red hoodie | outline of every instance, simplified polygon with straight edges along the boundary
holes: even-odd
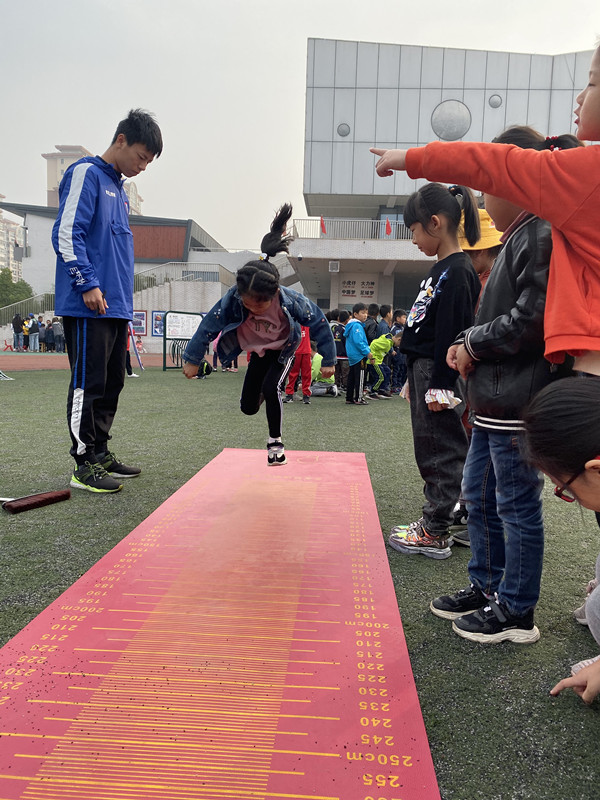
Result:
[[[553,243],[544,323],[545,327],[546,358],[552,362],[563,362],[565,351],[576,356],[586,351],[600,351],[600,146],[596,145],[569,150],[539,151],[509,145],[465,142],[447,143],[434,142],[424,147],[411,149],[407,152],[406,167],[410,178],[425,178],[430,181],[455,182],[505,199],[551,223]]]

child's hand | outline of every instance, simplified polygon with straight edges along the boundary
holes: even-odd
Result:
[[[466,379],[475,369],[475,364],[464,345],[460,344],[456,353],[456,368],[463,379]]]
[[[457,371],[458,371],[457,356],[457,352],[460,345],[458,344],[453,344],[448,350],[446,358],[446,362],[449,367]]]
[[[322,375],[324,378],[328,378],[332,376],[334,374],[335,370],[335,366],[323,367],[322,365],[320,371]]]
[[[407,150],[402,150],[392,149],[388,150],[384,149],[372,148],[369,151],[380,157],[375,166],[378,176],[385,177],[393,175],[393,170],[405,170],[406,154]]]
[[[427,406],[430,411],[435,412],[443,411],[449,408],[447,405],[442,404],[437,401],[434,401],[427,403]]]
[[[184,362],[182,371],[186,378],[190,379],[195,378],[199,370],[199,365],[195,365],[188,362]]]
[[[555,697],[565,688],[572,688],[582,699],[587,704],[591,704],[595,698],[600,692],[600,661],[597,661],[582,669],[574,676],[562,680],[551,689],[550,694]]]

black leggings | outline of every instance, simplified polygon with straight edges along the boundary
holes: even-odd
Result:
[[[257,414],[264,399],[270,438],[276,438],[281,437],[282,412],[281,389],[285,383],[290,368],[293,361],[293,357],[284,363],[279,361],[280,351],[268,351],[261,357],[255,353],[251,354],[241,394],[240,405],[241,411],[247,415]]]

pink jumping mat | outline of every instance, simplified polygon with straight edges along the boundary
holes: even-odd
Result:
[[[0,651],[0,800],[275,800],[440,800],[364,454],[288,451],[288,465],[269,467],[263,450],[226,449],[193,477]]]

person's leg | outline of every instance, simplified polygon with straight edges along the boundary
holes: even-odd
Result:
[[[506,560],[504,577],[498,588],[498,600],[513,615],[520,616],[535,608],[539,597],[544,545],[544,534],[541,495],[543,487],[543,479],[539,471],[524,461],[521,447],[522,435],[497,434],[493,432],[490,436],[490,447],[497,484],[497,509],[504,526]]]
[[[240,410],[246,415],[255,415],[259,411],[261,400],[262,383],[268,366],[264,357],[260,357],[255,353],[251,353],[248,361],[248,365],[243,384],[240,400]]]
[[[300,373],[300,357],[295,354],[289,372],[289,377],[285,389],[286,397],[293,398],[295,390],[295,385]]]
[[[591,632],[596,642],[600,645],[600,584],[588,595],[585,605],[585,616]],[[596,581],[600,580],[600,554],[596,562]]]
[[[504,575],[505,555],[504,525],[498,515],[496,496],[497,488],[495,471],[490,450],[488,431],[474,428],[463,472],[462,491],[468,511],[468,519],[467,524],[471,542],[471,556],[468,567],[470,582],[482,592],[491,597],[497,590]]]
[[[382,370],[382,365],[378,364],[370,364],[368,369],[371,374],[372,386],[371,393],[375,395],[383,384],[384,380],[384,374]]]
[[[302,391],[304,399],[311,396],[311,355],[302,353],[300,360],[300,365],[302,384]]]
[[[463,469],[468,447],[468,441],[458,413],[454,408],[438,412],[430,411],[425,401],[425,395],[429,387],[433,362],[429,359],[417,359],[409,372],[410,402],[415,457],[424,484],[425,503],[423,509],[424,527],[431,536],[444,537],[453,518],[453,511],[459,495]]]
[[[504,530],[496,511],[496,481],[486,431],[479,429],[471,442],[463,471],[462,490],[463,496],[469,498],[469,507],[473,513],[469,515],[468,523],[472,544],[471,559],[468,566],[470,585],[452,594],[437,597],[430,603],[430,610],[438,617],[454,620],[463,615],[471,613],[487,605],[489,599],[493,598],[504,572]]]
[[[279,362],[280,351],[268,351],[264,354],[267,361],[267,368],[263,380],[261,389],[264,400],[270,438],[281,439],[282,423],[282,414],[281,391],[286,380],[292,363],[292,358],[285,363]]]
[[[317,381],[311,385],[311,390],[312,396],[318,397],[319,396],[324,396],[331,393],[329,391],[330,387],[334,384],[326,384],[322,382]]]
[[[341,369],[341,385],[338,387],[342,390],[345,391],[347,387],[349,368],[348,359],[343,359],[339,361]]]
[[[114,328],[112,319],[105,325],[94,319],[65,317],[64,322],[71,373],[67,402],[67,418],[72,444],[70,452],[76,463],[70,485],[75,488],[85,489],[94,492],[117,492],[123,487],[119,482],[109,476],[99,462],[96,447],[98,432],[96,413],[96,403],[101,402],[106,391],[107,365],[114,338]]]
[[[349,402],[353,402],[357,399],[358,383],[358,372],[360,368],[360,363],[349,365],[349,369],[347,382],[346,401]]]
[[[391,378],[391,369],[387,364],[383,363],[381,366],[381,370],[383,374],[383,384],[379,387],[379,391],[386,392],[390,392]]]
[[[106,377],[104,394],[94,402],[94,412],[96,436],[95,447],[97,455],[104,455],[107,451],[110,438],[110,432],[117,409],[119,396],[124,386],[125,368],[127,354],[128,320],[115,319],[110,321],[110,330],[104,330],[108,320],[92,320],[97,322],[103,336],[107,341],[106,358]]]
[[[497,514],[503,526],[505,562],[504,573],[496,593],[496,600],[491,599],[485,607],[453,621],[453,630],[462,637],[472,641],[494,643],[509,640],[520,644],[533,643],[539,639],[539,631],[534,624],[534,609],[538,601],[542,568],[544,537],[541,501],[543,479],[538,471],[525,462],[521,454],[521,435],[512,433],[498,433],[489,431],[488,436],[490,454],[496,479],[496,502]],[[469,512],[468,527],[472,529],[471,516]],[[474,440],[478,432],[474,431]]]
[[[125,363],[126,373],[129,376],[131,376],[133,372],[131,364],[131,362],[130,353],[128,349],[126,352],[126,359]]]

